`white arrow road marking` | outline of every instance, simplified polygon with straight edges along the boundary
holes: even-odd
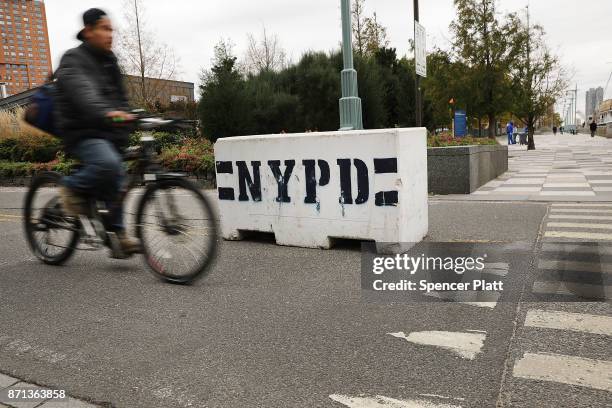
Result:
[[[570,313],[559,311],[529,310],[526,317],[525,326],[532,327],[562,330],[567,330],[595,334],[599,334],[612,336],[612,318],[607,316],[599,315],[593,315],[577,313]]]
[[[514,376],[527,379],[554,382],[585,387],[607,391],[612,391],[612,362],[555,354],[535,353],[526,353],[523,358],[516,362],[514,368]]]
[[[388,397],[378,395],[373,397],[362,396],[356,397],[347,396],[345,395],[334,394],[329,396],[330,399],[351,408],[461,408],[460,406],[447,404],[439,404],[424,400],[400,400]]]
[[[406,336],[404,332],[394,333],[387,333],[391,336],[404,339],[409,342],[422,345],[434,346],[449,350],[463,358],[472,360],[480,353],[486,338],[486,332],[458,332],[436,331],[424,331],[422,332],[414,332]]]

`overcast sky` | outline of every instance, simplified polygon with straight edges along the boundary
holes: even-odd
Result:
[[[288,55],[295,61],[307,50],[331,50],[339,47],[341,33],[340,0],[145,0],[148,28],[153,28],[160,42],[164,42],[173,48],[180,59],[182,71],[178,79],[197,83],[202,69],[210,67],[214,45],[222,38],[229,38],[235,45],[235,52],[240,58],[244,55],[248,33],[260,33],[264,25],[269,33],[277,34]],[[573,81],[579,88],[579,110],[584,110],[584,91],[590,87],[605,86],[612,69],[612,0],[531,0],[532,21],[542,24],[547,31],[549,45],[562,56],[563,63],[574,72]],[[45,0],[46,5],[52,56],[56,68],[62,53],[78,44],[74,36],[82,24],[81,13],[90,6],[104,8],[119,25],[123,22],[122,0]],[[411,0],[366,0],[366,10],[368,14],[376,11],[380,22],[387,27],[391,46],[396,47],[400,56],[408,53],[408,40],[413,37],[413,8]],[[428,48],[435,46],[448,49],[449,37],[448,27],[454,16],[453,0],[421,0],[421,21],[428,31]],[[499,0],[499,11],[515,11],[525,7],[529,0]],[[612,84],[605,95],[612,99]]]

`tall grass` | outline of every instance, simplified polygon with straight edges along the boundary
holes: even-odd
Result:
[[[52,136],[27,124],[23,119],[24,113],[24,108],[18,108],[13,111],[0,111],[0,140],[6,139],[39,138],[47,139],[52,137]]]

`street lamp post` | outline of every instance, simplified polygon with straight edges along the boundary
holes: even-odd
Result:
[[[422,101],[422,96],[421,89],[420,78],[419,74],[415,74],[415,120],[417,128],[422,126],[422,108],[423,110]],[[419,23],[419,5],[418,0],[413,0],[414,6],[415,32],[415,48],[416,46],[416,23]],[[416,51],[415,53],[415,65],[416,63]]]
[[[342,27],[343,31],[343,57],[344,69],[341,74],[342,97],[339,102],[340,108],[340,130],[344,131],[349,130],[363,130],[362,109],[361,100],[358,95],[358,89],[357,74],[353,64],[352,37],[352,29],[350,0],[341,0]]]

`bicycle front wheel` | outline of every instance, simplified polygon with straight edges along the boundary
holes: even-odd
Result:
[[[168,282],[182,284],[190,283],[206,274],[215,256],[217,247],[217,229],[213,209],[198,187],[185,179],[167,179],[151,184],[145,191],[138,206],[136,218],[136,236],[141,240],[146,264],[155,275]]]

